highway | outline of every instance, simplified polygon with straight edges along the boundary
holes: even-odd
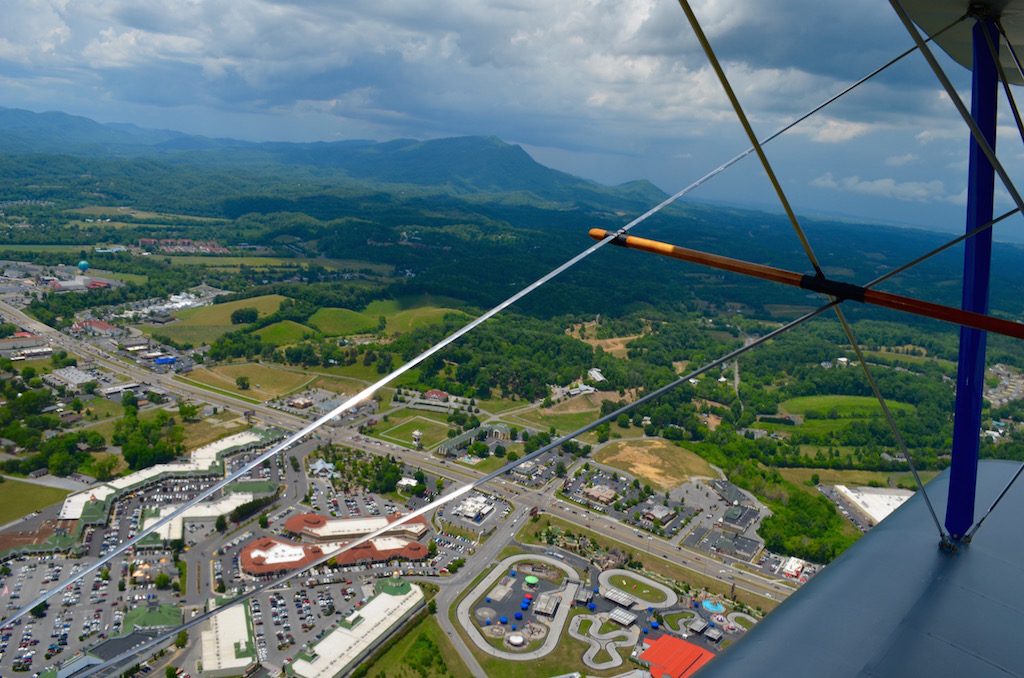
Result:
[[[554,495],[561,484],[557,478],[540,490],[530,490],[502,480],[493,480],[485,486],[484,490],[511,503],[516,508],[458,573],[444,580],[438,599],[438,621],[450,636],[454,631],[447,616],[447,610],[468,583],[496,558],[501,549],[512,541],[516,530],[521,528],[530,509],[535,507],[570,523],[590,530],[619,543],[636,553],[646,553],[695,573],[718,580],[727,586],[764,598],[766,604],[783,600],[795,590],[788,582],[748,571],[706,554],[641,533],[609,517],[560,500]],[[125,360],[90,342],[78,340],[29,317],[16,308],[0,300],[0,313],[5,319],[40,335],[53,347],[65,350],[123,375],[130,381],[158,385],[169,392],[212,403],[228,409],[253,411],[264,423],[293,431],[308,423],[306,419],[259,404],[252,404],[175,379],[173,375],[156,373]],[[386,453],[410,464],[461,483],[471,483],[484,474],[471,468],[440,460],[428,453],[411,450],[365,438],[350,427],[322,431],[323,435],[338,443],[376,453]],[[484,674],[457,632],[452,639],[476,676]]]

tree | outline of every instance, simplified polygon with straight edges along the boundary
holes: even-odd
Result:
[[[184,421],[195,421],[198,417],[198,413],[199,409],[197,405],[187,401],[183,401],[179,403],[178,410],[179,414]]]
[[[70,407],[77,413],[81,413],[84,408],[84,403],[80,400],[82,399],[75,397],[70,404]]]
[[[264,529],[268,528],[269,524],[269,520],[268,515],[264,513],[259,516],[258,522],[260,527]]]
[[[444,488],[444,482],[443,478],[438,477],[435,483],[436,492],[439,494],[443,492]]]
[[[161,572],[156,577],[154,581],[157,589],[161,590],[165,590],[169,588],[171,580],[170,576],[168,574]]]
[[[811,481],[812,485],[816,486],[820,484],[820,478],[819,474],[815,473],[811,475]]]
[[[630,424],[630,420],[628,414],[624,413],[617,418],[616,422],[619,427],[624,429],[629,428]]]
[[[30,613],[33,617],[37,618],[41,618],[45,617],[47,611],[49,606],[48,602],[45,601],[34,607],[30,609]]]
[[[175,639],[175,645],[177,648],[181,648],[185,647],[188,641],[188,632],[185,630],[181,630],[177,635]]]
[[[177,674],[175,667],[169,665],[165,669],[165,678],[176,678]]]
[[[431,599],[428,604],[427,609],[430,614],[436,614],[437,610],[437,605],[435,599]]]
[[[230,319],[232,324],[236,325],[253,323],[257,321],[258,317],[258,309],[251,307],[246,307],[237,309],[231,313]]]
[[[215,523],[215,528],[217,531],[222,533],[226,531],[227,527],[227,523],[226,519],[224,515],[217,516]]]
[[[248,377],[243,375],[236,378],[236,386],[241,390],[249,390],[250,386],[250,381]]]

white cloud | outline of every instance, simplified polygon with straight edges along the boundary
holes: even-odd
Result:
[[[862,179],[858,176],[851,176],[837,179],[830,173],[826,173],[811,181],[811,185],[815,187],[852,192],[853,193],[913,202],[928,202],[948,199],[943,182],[938,180],[924,182],[920,181],[907,181],[901,182],[891,178],[884,178],[869,180]]]
[[[885,159],[885,165],[893,167],[901,167],[916,162],[920,159],[919,156],[913,153],[907,153],[905,154],[890,156]]]

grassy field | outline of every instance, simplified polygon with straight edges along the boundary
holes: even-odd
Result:
[[[790,414],[805,414],[812,411],[825,415],[834,410],[840,418],[858,418],[878,416],[882,416],[882,409],[874,397],[858,396],[834,395],[823,395],[792,398],[780,403],[780,409],[784,412]],[[914,412],[914,407],[909,404],[896,401],[888,400],[888,405],[893,412]]]
[[[500,468],[508,462],[506,458],[502,458],[491,456],[480,460],[475,464],[470,464],[462,462],[455,462],[461,465],[485,473],[489,473]]]
[[[287,297],[279,295],[265,295],[247,299],[184,310],[175,314],[179,321],[165,325],[141,325],[140,328],[147,333],[167,336],[176,341],[187,342],[197,345],[212,342],[225,333],[245,327],[245,325],[232,325],[230,317],[233,311],[243,308],[256,308],[261,318],[276,311]]]
[[[182,619],[182,609],[170,604],[163,604],[151,611],[144,607],[134,607],[127,612],[124,619],[124,632],[129,633],[137,626],[147,627],[162,626],[178,626]]]
[[[123,282],[139,283],[143,283],[148,280],[148,276],[140,274],[116,272],[98,269],[90,269],[88,275],[119,280]]]
[[[408,333],[414,330],[440,322],[447,314],[453,314],[464,320],[468,320],[470,316],[459,310],[442,307],[425,306],[418,308],[401,311],[387,318],[387,325],[386,330],[388,334],[393,335]]]
[[[443,632],[433,616],[427,616],[396,642],[391,642],[388,651],[371,665],[366,675],[370,678],[443,678],[447,676],[454,678],[468,678],[472,675],[465,665],[454,647]],[[437,671],[432,667],[420,671],[422,657],[417,654],[416,642],[422,637],[430,640],[440,653],[441,661],[447,672]]]
[[[911,365],[936,364],[947,370],[955,370],[956,363],[946,359],[928,356],[898,353],[890,351],[880,350],[875,351],[864,351],[865,356],[872,358],[903,362]]]
[[[666,601],[667,597],[665,593],[659,589],[650,587],[638,579],[625,575],[613,575],[610,580],[611,585],[627,593],[631,596],[644,602],[655,603],[660,603]]]
[[[370,315],[344,308],[320,308],[306,321],[327,336],[342,336],[354,334],[368,333],[376,331],[378,324],[377,319]]]
[[[186,422],[183,442],[188,451],[250,428],[244,418],[240,417],[233,413],[224,411],[197,422]]]
[[[553,426],[561,434],[569,433],[595,420],[599,415],[598,410],[579,412],[551,413],[544,409],[534,409],[508,418],[512,423],[527,424],[535,428],[546,431]]]
[[[284,320],[267,326],[255,332],[264,342],[269,343],[275,346],[279,346],[299,343],[306,335],[313,335],[317,332],[311,328],[291,320]]]
[[[371,303],[361,312],[366,316],[375,319],[383,315],[387,322],[386,331],[390,334],[401,334],[438,322],[448,313],[466,315],[450,306],[459,303],[457,300],[429,295],[416,295],[397,299],[379,300]]]
[[[896,472],[799,468],[779,468],[779,473],[787,480],[816,493],[817,491],[809,486],[812,475],[818,474],[820,483],[829,485],[840,484],[851,486],[868,486],[873,483],[880,484],[884,487],[898,487],[901,483],[905,486],[912,486],[914,482],[911,472]],[[926,483],[938,475],[938,471],[919,471],[922,481]]]
[[[382,439],[397,443],[410,448],[415,448],[412,434],[414,430],[422,431],[422,446],[426,449],[430,449],[447,439],[448,425],[423,417],[417,416],[402,423],[380,431],[376,436]]]
[[[7,478],[0,485],[0,525],[5,524],[49,505],[63,500],[70,492],[65,490]]]
[[[317,377],[295,372],[271,365],[259,363],[242,363],[217,366],[212,368],[198,368],[189,373],[188,380],[212,387],[217,390],[239,395],[251,399],[269,400],[293,392],[314,381]],[[250,382],[250,388],[245,390],[239,388],[236,383],[236,378],[246,376]]]
[[[522,400],[516,400],[501,398],[493,398],[484,400],[477,400],[477,404],[482,410],[494,414],[498,414],[529,405],[528,401]]]
[[[656,489],[665,490],[679,485],[693,477],[718,477],[717,473],[702,457],[691,451],[660,438],[647,438],[635,440],[624,440],[610,443],[595,454],[595,461],[620,469],[647,482]]]

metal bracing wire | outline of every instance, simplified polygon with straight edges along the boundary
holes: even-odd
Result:
[[[928,63],[936,77],[968,127],[976,143],[1000,178],[1004,187],[1019,210],[1024,211],[1024,200],[991,146],[934,55],[914,25],[899,0],[890,0],[890,4]]]
[[[865,288],[875,287],[893,278],[898,274],[976,235],[1018,212],[1014,209],[1001,215],[965,234],[886,272],[865,284]],[[494,479],[522,463],[535,458],[558,447],[562,443],[586,432],[603,423],[614,419],[640,404],[639,400],[633,404],[620,409],[595,422],[555,440],[536,452],[503,467],[478,480],[475,485]],[[283,577],[262,584],[257,588],[227,602],[225,606],[243,602],[272,586],[277,586],[301,576],[307,568],[322,564],[339,553],[362,544],[384,533],[380,531],[358,540],[337,551]],[[150,644],[128,650],[97,669],[99,671],[124,662],[182,631],[209,620],[222,607],[205,613],[163,635]],[[671,383],[642,397],[643,403],[654,398],[690,379],[729,362],[738,357],[738,353],[733,351],[717,359],[712,363],[678,379]],[[472,489],[474,485],[466,485],[436,500],[429,505],[397,520],[389,528],[407,521],[465,494]],[[839,302],[830,302],[797,319],[793,324],[802,324]],[[742,352],[775,337],[791,328],[783,326],[770,334],[757,339],[751,345],[743,347]],[[87,672],[82,678],[93,674]]]
[[[217,483],[138,533],[135,537],[116,548],[94,564],[67,579],[40,596],[0,623],[6,624],[24,616],[34,607],[49,599],[66,586],[81,580],[133,546],[141,540],[201,501],[254,468],[265,460],[288,448],[330,420],[372,395],[375,391],[489,319],[600,249],[615,236],[610,237],[593,245],[421,354],[346,401],[330,412],[259,456],[232,475]],[[755,151],[753,145],[704,175],[617,230],[616,235],[627,232],[661,210],[695,190]],[[912,47],[825,100],[764,139],[761,143],[767,144],[909,55],[917,48]],[[927,39],[931,40],[948,30],[962,19],[958,19]]]
[[[383,528],[344,546],[338,551],[333,551],[299,569],[279,578],[264,583],[228,602],[227,605],[239,604],[265,590],[300,576],[308,569],[322,564],[341,553],[357,546],[415,518],[439,507],[483,484],[501,476],[520,464],[537,457],[569,441],[642,405],[715,368],[726,364],[747,352],[801,325],[840,303],[837,299],[831,301],[781,326],[741,347],[737,348],[623,406],[542,447],[537,450],[437,499],[423,507],[401,517]],[[104,663],[75,674],[77,678],[86,678],[100,671],[107,670],[157,646],[184,630],[206,621],[224,608],[219,608],[196,616],[183,624],[126,651]]]
[[[1024,125],[1007,77],[1005,70],[1000,60],[997,47],[988,31],[982,30],[989,51],[999,75],[999,79],[1002,85],[1018,131],[1024,143]]]
[[[799,239],[807,257],[818,276],[824,278],[824,272],[803,228],[795,214],[775,173],[755,134],[726,74],[690,5],[688,0],[678,0],[695,35],[718,78],[743,128],[756,150],[765,172],[771,182],[782,205]],[[918,488],[924,498],[941,540],[945,544],[949,540],[938,518],[926,489],[917,471],[911,455],[872,373],[863,355],[853,331],[840,307],[835,305],[835,312],[843,330],[849,340],[869,384],[884,413],[886,421],[907,460]]]
[[[697,39],[701,46],[709,63],[716,74],[750,142],[757,154],[764,170],[787,216],[794,227],[801,244],[817,275],[824,277],[823,271],[813,250],[769,161],[728,79],[688,0],[678,0],[685,14]]]

